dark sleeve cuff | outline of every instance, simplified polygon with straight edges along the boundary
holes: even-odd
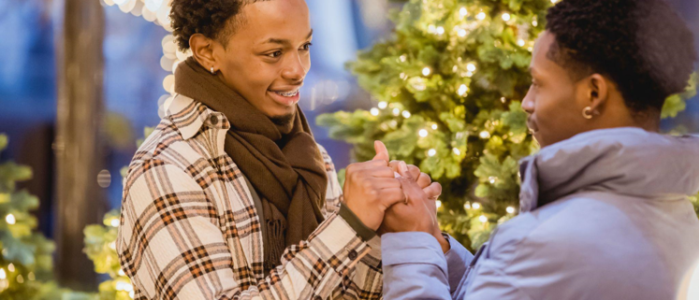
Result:
[[[352,229],[356,231],[357,235],[365,242],[370,240],[376,236],[376,232],[373,230],[365,226],[359,218],[342,202],[339,210],[339,214],[348,224]]]

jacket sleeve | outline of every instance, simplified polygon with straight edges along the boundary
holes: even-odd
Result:
[[[464,299],[466,288],[465,283],[468,273],[469,267],[472,263],[475,256],[456,240],[452,237],[448,235],[448,240],[450,244],[450,250],[445,255],[448,271],[448,279],[450,287],[450,292],[452,299]]]
[[[244,235],[229,223],[223,226],[214,204],[205,193],[203,186],[209,184],[204,180],[196,180],[179,167],[157,160],[148,160],[131,172],[125,189],[117,245],[121,266],[134,285],[135,299],[177,299],[200,300],[225,299],[326,299],[348,278],[352,277],[356,266],[369,252],[370,248],[342,218],[335,214],[330,215],[307,240],[289,247],[282,256],[282,265],[261,280],[256,280],[249,269],[233,269],[234,255],[244,255],[239,246],[227,244],[224,234]]]
[[[447,261],[437,240],[429,234],[421,232],[402,232],[400,233],[387,233],[382,236],[382,253],[384,276],[384,295],[386,299],[452,299],[450,285]]]
[[[366,239],[370,250],[360,261],[355,267],[355,272],[344,277],[340,288],[335,290],[332,299],[381,299],[382,295],[383,281],[381,254],[381,239],[374,233],[370,234],[374,237],[368,238],[367,228],[356,228],[357,222],[347,222],[363,239]],[[340,212],[341,203],[343,202],[342,187],[339,182],[337,172],[330,156],[323,146],[318,145],[326,165],[326,171],[328,175],[329,182],[326,194],[326,204],[322,210],[325,216],[332,215]],[[341,217],[345,214],[340,213]]]

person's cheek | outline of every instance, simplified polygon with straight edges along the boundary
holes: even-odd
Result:
[[[308,74],[309,70],[310,72],[311,64],[310,55],[307,53],[304,60],[303,59],[304,64],[305,74]]]
[[[537,122],[542,146],[545,146],[549,144],[552,137],[557,135],[557,109],[558,105],[554,99],[545,91],[541,91],[538,95],[538,100],[536,103]]]

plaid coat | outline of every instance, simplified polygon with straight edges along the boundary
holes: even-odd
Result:
[[[291,246],[283,253],[282,264],[268,274],[263,274],[263,240],[260,219],[244,176],[224,150],[225,135],[230,126],[225,116],[188,97],[177,95],[168,109],[167,115],[134,155],[125,181],[117,248],[122,269],[132,280],[136,299],[173,299],[192,300],[239,299],[381,299],[382,285],[380,239],[376,237],[367,242],[363,241],[352,227],[338,214],[342,193],[332,161],[325,150],[319,146],[325,161],[329,179],[326,204],[323,208],[326,219],[307,240]]]

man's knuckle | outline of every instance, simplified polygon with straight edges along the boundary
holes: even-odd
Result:
[[[378,198],[379,194],[379,191],[375,189],[368,189],[367,192],[368,196],[369,196],[373,199],[374,199]]]

